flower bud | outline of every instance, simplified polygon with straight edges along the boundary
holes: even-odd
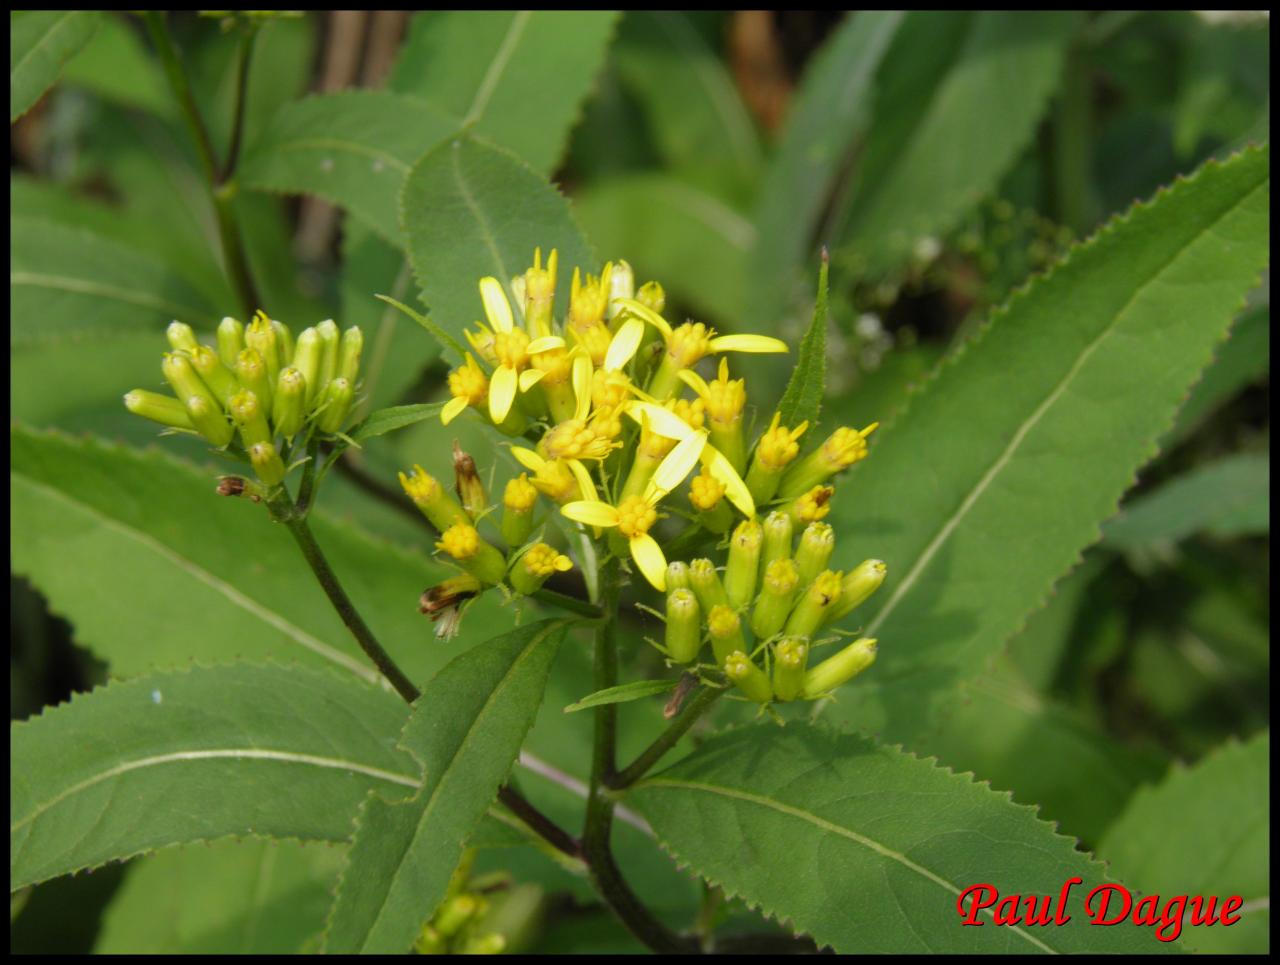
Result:
[[[781,559],[789,559],[791,555],[793,532],[794,528],[792,519],[788,513],[775,511],[766,517],[762,527],[764,538],[762,553],[762,566],[767,567],[771,562]]]
[[[726,532],[733,519],[733,513],[723,496],[726,490],[725,484],[710,474],[705,464],[701,472],[692,478],[689,497],[690,502],[698,512],[701,523],[711,533],[722,534]]]
[[[433,918],[432,923],[439,934],[447,938],[456,934],[480,911],[480,903],[477,896],[467,893],[463,893],[445,901]]]
[[[166,426],[185,429],[194,429],[186,408],[178,399],[143,389],[136,389],[124,395],[124,403],[130,412]]]
[[[248,455],[257,475],[261,481],[269,486],[275,486],[283,481],[285,474],[285,467],[274,445],[269,442],[259,442],[247,446]]]
[[[680,664],[688,664],[695,661],[701,648],[701,611],[694,593],[687,588],[675,588],[668,593],[666,605],[666,621],[665,644],[669,658]]]
[[[353,386],[357,384],[361,357],[363,348],[363,336],[359,326],[351,326],[343,333],[339,349],[337,374],[350,382]]]
[[[340,331],[333,319],[328,319],[315,326],[317,332],[319,336],[322,349],[319,372],[319,389],[322,394],[327,388],[330,382],[337,375],[338,357],[340,346]]]
[[[723,663],[725,674],[750,700],[761,704],[768,704],[773,698],[772,688],[767,676],[743,651],[738,650],[726,655]]]
[[[806,699],[816,699],[826,694],[868,668],[876,660],[877,642],[874,638],[862,638],[847,646],[843,650],[807,671],[805,675],[802,696]]]
[[[546,496],[554,502],[561,505],[583,498],[578,481],[563,460],[547,460],[538,469],[530,481],[537,491]]]
[[[422,927],[420,934],[414,943],[413,950],[420,955],[441,955],[449,953],[446,941],[430,923],[426,923]]]
[[[870,559],[862,562],[844,577],[840,599],[838,603],[828,615],[827,622],[833,622],[842,618],[870,597],[882,583],[887,571],[886,564],[881,560]]]
[[[186,408],[191,423],[209,442],[218,447],[224,447],[231,441],[234,431],[221,408],[211,404],[205,396],[196,395],[188,398]]]
[[[751,626],[754,634],[761,640],[771,637],[782,629],[791,610],[794,593],[799,581],[794,562],[788,559],[773,560],[766,568],[760,595],[753,608]]]
[[[234,370],[240,352],[245,349],[244,332],[244,324],[231,317],[224,317],[218,327],[216,334],[219,358],[229,370]]]
[[[688,564],[681,561],[673,561],[668,564],[666,579],[667,590],[680,589],[692,589]]]
[[[208,401],[211,407],[220,409],[221,405],[212,391],[202,380],[192,364],[189,356],[185,353],[166,353],[162,362],[162,373],[174,391],[178,400],[186,400],[193,396],[202,396]]]
[[[784,505],[784,510],[791,514],[794,520],[803,526],[820,520],[830,513],[830,500],[834,493],[834,487],[825,485],[818,485]]]
[[[867,452],[866,438],[878,427],[878,423],[873,423],[860,431],[847,427],[837,428],[818,449],[790,467],[782,479],[777,494],[784,498],[792,498],[808,491],[866,456]]]
[[[528,595],[537,591],[553,573],[570,571],[573,565],[571,559],[546,543],[538,543],[526,550],[510,569],[510,584],[517,592]]]
[[[191,363],[206,385],[211,389],[221,405],[225,407],[229,402],[230,398],[242,388],[236,377],[221,361],[217,353],[205,346],[197,346],[190,354]]]
[[[761,526],[753,520],[744,520],[735,530],[730,541],[724,584],[730,606],[741,609],[755,597],[759,571],[759,560],[763,536]]]
[[[709,613],[713,607],[718,605],[729,607],[729,602],[718,573],[710,559],[694,559],[689,565],[689,575],[690,587],[694,592],[703,611]]]
[[[616,300],[621,298],[630,299],[635,296],[635,286],[634,273],[629,263],[623,259],[613,265],[613,269],[609,276],[609,300],[606,312],[606,320],[611,321],[621,312],[622,306]]]
[[[649,281],[641,285],[636,294],[636,300],[660,316],[665,308],[665,292],[662,285],[656,281]]]
[[[438,530],[443,533],[459,522],[467,523],[468,519],[462,507],[451,494],[444,490],[440,483],[420,466],[415,464],[412,474],[399,473],[399,479],[405,491],[419,509]]]
[[[707,383],[707,394],[705,398],[706,418],[713,446],[721,452],[739,474],[745,472],[745,445],[743,436],[742,419],[746,398],[744,379],[729,380],[727,359],[722,358],[717,379]]]
[[[277,320],[272,320],[271,325],[275,334],[282,367],[288,364],[292,358],[294,350],[294,340],[292,332],[286,324]]]
[[[166,336],[174,351],[180,351],[193,352],[199,345],[194,333],[190,326],[184,323],[174,320],[169,325],[166,330]]]
[[[302,429],[306,414],[306,385],[304,375],[297,368],[289,367],[281,370],[274,394],[272,405],[272,423],[276,431],[290,440]]]
[[[448,554],[464,569],[485,584],[496,584],[501,583],[506,571],[505,559],[499,551],[480,537],[478,531],[467,521],[456,523],[444,531],[441,538],[436,544],[437,549]]]
[[[802,533],[795,557],[800,585],[807,586],[825,569],[834,549],[835,539],[833,527],[825,523],[815,522],[808,525]]]
[[[808,421],[804,422],[793,431],[780,425],[781,414],[776,412],[770,426],[760,437],[746,479],[747,485],[757,504],[765,504],[774,497],[785,469],[795,459],[799,450],[798,440],[808,427]]]
[[[264,409],[256,395],[248,390],[243,390],[231,398],[228,405],[228,410],[239,429],[242,441],[246,449],[257,443],[270,443],[271,435]]]
[[[313,327],[308,327],[301,332],[297,339],[291,365],[302,373],[307,390],[307,399],[306,406],[308,411],[314,408],[320,393],[321,385],[319,384],[323,351],[323,346],[319,332]]]
[[[318,428],[325,433],[336,433],[341,430],[350,411],[354,397],[354,391],[351,383],[343,377],[335,377],[329,381],[323,393],[316,420]]]
[[[522,303],[526,329],[532,339],[551,335],[558,266],[558,252],[553,249],[548,256],[546,267],[542,266],[540,249],[535,249],[534,263],[521,278],[523,285],[523,298],[517,297],[517,305]]]
[[[238,380],[245,389],[254,393],[257,398],[264,401],[272,399],[273,383],[268,382],[266,366],[256,349],[248,348],[241,352],[237,358],[235,373]]]
[[[842,575],[839,571],[824,570],[812,583],[799,599],[785,626],[785,632],[789,635],[811,637],[822,624],[827,615],[838,604],[842,587],[841,582]]]
[[[248,327],[245,336],[246,346],[257,351],[265,367],[268,384],[274,385],[281,367],[278,338],[269,318],[260,309]]]
[[[500,529],[503,539],[509,547],[515,548],[524,544],[532,530],[533,511],[539,491],[528,481],[527,474],[522,473],[519,477],[511,479],[505,487],[503,501],[503,512],[500,523]]]
[[[773,678],[773,692],[779,701],[788,701],[796,699],[803,693],[806,664],[809,650],[808,642],[803,637],[786,637],[774,649]]]
[[[718,664],[722,665],[732,652],[745,650],[745,641],[742,633],[740,618],[730,607],[716,604],[709,609],[707,619],[713,652]]]
[[[501,954],[507,949],[507,938],[502,934],[495,931],[481,935],[472,935],[466,938],[458,954],[467,955],[496,955]]]

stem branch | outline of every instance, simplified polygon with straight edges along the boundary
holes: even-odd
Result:
[[[679,740],[725,691],[721,689],[703,685],[685,705],[680,714],[657,739],[630,764],[620,772],[616,772],[607,783],[612,789],[623,789],[632,785],[647,773]]]

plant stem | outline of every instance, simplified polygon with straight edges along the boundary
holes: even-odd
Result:
[[[504,785],[499,791],[498,798],[503,804],[541,837],[562,852],[578,859],[582,857],[582,844],[552,821],[523,796],[508,785]]]
[[[685,705],[680,714],[657,739],[630,764],[620,772],[616,772],[607,783],[610,788],[623,789],[633,784],[646,774],[679,740],[725,691],[721,689],[703,685]]]
[[[242,139],[247,96],[249,69],[258,32],[257,27],[248,27],[242,34],[237,53],[237,82],[232,135],[227,157],[218,180],[218,184],[226,184],[233,178],[237,164]]]
[[[623,878],[611,853],[610,844],[614,802],[603,793],[604,786],[615,774],[616,704],[596,706],[594,713],[593,757],[582,844],[582,850],[592,884],[605,902],[637,939],[656,952],[696,953],[699,949],[697,939],[681,937],[670,930],[645,907]],[[599,575],[601,591],[594,596],[606,615],[595,631],[594,669],[594,687],[599,690],[614,686],[617,680],[616,618],[619,592],[620,563],[616,559],[606,562]]]
[[[155,11],[149,11],[142,13],[149,33],[158,53],[168,81],[178,102],[184,119],[191,132],[200,161],[208,182],[211,186],[217,182],[217,167],[213,146],[180,62],[163,13]]]
[[[542,603],[550,604],[591,619],[602,619],[606,615],[599,607],[575,597],[543,587],[532,594],[532,598]]]

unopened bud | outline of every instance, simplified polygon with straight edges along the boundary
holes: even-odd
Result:
[[[468,519],[462,507],[452,495],[446,491],[438,481],[418,465],[415,465],[412,474],[399,473],[399,479],[405,491],[419,509],[438,530],[443,533],[459,522],[467,522]]]
[[[203,381],[192,364],[189,356],[185,353],[167,353],[162,360],[162,373],[173,389],[177,398],[184,401],[193,396],[200,396],[206,399],[212,408],[220,408],[221,404],[212,391]]]
[[[329,381],[323,393],[317,417],[317,427],[324,433],[336,433],[341,430],[350,411],[354,398],[354,390],[352,384],[343,377],[335,377]]]
[[[766,568],[760,594],[753,609],[751,625],[753,632],[760,639],[767,639],[780,631],[784,625],[790,612],[795,590],[798,584],[798,576],[794,562],[788,559],[773,560]]]
[[[124,403],[130,412],[166,426],[185,429],[193,429],[194,427],[185,407],[178,399],[144,389],[136,389],[124,395]]]
[[[667,596],[665,645],[669,658],[678,663],[689,664],[696,660],[701,644],[701,611],[694,593],[690,589],[678,588],[670,591]]]
[[[274,383],[268,381],[266,366],[256,349],[247,348],[238,355],[235,372],[238,380],[243,387],[265,402],[272,399]]]
[[[229,412],[239,429],[242,441],[246,448],[258,443],[270,443],[271,435],[264,409],[257,396],[251,391],[243,390],[231,398],[228,405]]]
[[[285,474],[285,467],[274,445],[269,442],[260,442],[249,445],[247,449],[250,460],[259,479],[268,486],[275,486],[283,481]]]
[[[291,439],[302,429],[306,414],[306,384],[304,375],[296,368],[290,367],[281,370],[275,391],[272,406],[272,423],[276,432],[287,438]]]
[[[455,490],[465,511],[474,521],[487,506],[487,497],[474,460],[470,455],[462,451],[457,441],[453,441],[453,466],[455,474]]]
[[[764,542],[762,552],[762,567],[766,567],[775,560],[791,558],[791,553],[794,527],[792,519],[788,513],[773,511],[765,519],[763,525]]]
[[[216,334],[219,358],[228,369],[234,371],[239,354],[245,347],[243,323],[231,317],[224,317],[218,327]]]
[[[748,698],[757,703],[766,704],[772,700],[773,695],[771,686],[767,676],[741,649],[726,655],[723,665],[725,674]]]
[[[666,585],[668,590],[679,589],[692,589],[688,564],[682,561],[673,561],[668,564],[666,578]]]
[[[803,525],[819,521],[829,514],[831,498],[834,494],[834,487],[826,485],[818,485],[794,499],[784,507],[798,524]]]
[[[337,374],[346,379],[354,386],[358,381],[359,370],[363,346],[363,336],[359,326],[351,326],[343,333],[339,349]]]
[[[863,637],[833,656],[807,671],[805,675],[802,696],[806,699],[816,699],[828,693],[870,667],[876,658],[877,640]]]
[[[635,296],[635,284],[634,273],[629,263],[623,259],[613,264],[613,269],[609,276],[609,302],[606,311],[606,319],[611,322],[623,308],[616,300],[621,298],[630,299]]]
[[[841,619],[871,596],[883,582],[887,571],[886,565],[882,560],[870,559],[862,562],[844,577],[840,599],[827,618],[827,623]]]
[[[445,937],[451,937],[460,931],[479,911],[479,901],[475,895],[463,893],[445,901],[434,917],[432,923],[438,932]]]
[[[231,399],[242,387],[232,371],[224,366],[217,353],[205,346],[197,346],[191,353],[191,363],[206,385],[211,389],[221,405],[225,407]]]
[[[735,530],[731,538],[724,581],[724,586],[730,605],[735,608],[741,608],[751,601],[755,595],[759,571],[759,560],[763,536],[761,526],[753,520],[744,520]]]
[[[803,693],[805,672],[809,649],[809,643],[802,637],[788,637],[780,641],[774,651],[773,676],[773,690],[777,700],[786,701],[797,699]]]
[[[302,373],[307,390],[307,399],[306,406],[309,412],[315,406],[322,387],[319,383],[320,378],[323,347],[319,332],[313,326],[303,330],[297,338],[291,365]]]
[[[328,319],[319,323],[315,327],[320,339],[322,350],[320,361],[319,380],[319,386],[321,394],[325,391],[329,384],[337,375],[338,357],[340,345],[340,331],[333,319]]]
[[[189,325],[175,320],[166,328],[166,336],[172,348],[176,351],[193,352],[199,344],[192,329]]]
[[[718,664],[722,665],[729,655],[735,651],[745,650],[745,643],[741,628],[741,621],[737,614],[727,606],[717,605],[710,608],[707,620],[714,655]]]
[[[701,523],[709,531],[718,535],[726,532],[733,519],[733,514],[724,497],[726,487],[724,483],[712,476],[704,464],[702,471],[692,479],[689,497],[691,503],[698,512]]]
[[[710,559],[694,559],[689,565],[689,573],[690,587],[694,592],[703,611],[709,613],[712,608],[718,605],[728,608],[729,602],[718,573]]]
[[[533,509],[536,503],[538,491],[528,479],[528,475],[523,473],[518,477],[511,479],[505,487],[503,501],[503,511],[500,523],[500,530],[505,543],[513,549],[523,545],[532,530],[533,520]]]
[[[656,281],[649,281],[641,285],[636,294],[636,301],[661,316],[665,308],[665,292],[662,285]]]
[[[802,533],[795,557],[800,585],[807,586],[826,568],[834,549],[835,537],[833,528],[825,523],[817,522],[808,524]]]
[[[838,428],[818,449],[787,470],[780,483],[777,494],[784,498],[792,498],[808,491],[866,456],[867,452],[866,438],[878,427],[878,423],[873,423],[860,431],[847,427]]]
[[[496,932],[492,932],[481,935],[473,935],[466,938],[458,954],[469,955],[496,955],[501,954],[507,949],[507,940],[503,934]]]
[[[277,320],[272,320],[271,325],[276,337],[282,367],[289,364],[294,352],[294,338],[292,332],[286,324]]]
[[[197,395],[188,398],[186,408],[191,422],[200,433],[213,445],[220,448],[225,446],[233,439],[234,431],[221,408],[211,404],[206,397]]]
[[[258,311],[246,330],[245,339],[247,347],[257,351],[265,367],[268,384],[273,385],[278,377],[279,370],[282,366],[277,335],[269,319],[264,312]]]
[[[842,574],[838,571],[824,570],[808,587],[798,601],[785,626],[785,632],[789,635],[809,637],[815,633],[840,600]]]
[[[553,573],[570,571],[573,565],[571,559],[546,543],[538,543],[528,549],[510,569],[510,584],[517,592],[528,595],[537,591]]]

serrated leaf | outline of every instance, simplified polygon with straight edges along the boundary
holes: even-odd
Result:
[[[1213,364],[1207,368],[1178,414],[1177,423],[1162,442],[1162,448],[1171,448],[1189,435],[1212,413],[1248,385],[1262,378],[1269,371],[1269,303],[1245,311],[1235,322],[1226,341],[1219,346]]]
[[[1269,733],[1267,729],[1244,743],[1230,742],[1190,768],[1178,767],[1160,784],[1141,790],[1113,826],[1097,851],[1132,888],[1162,896],[1162,902],[1177,895],[1218,896],[1218,909],[1230,895],[1244,898],[1239,920],[1233,925],[1186,926],[1181,939],[1190,948],[1207,953],[1265,953],[1269,951]]]
[[[68,61],[62,76],[63,85],[81,87],[103,98],[114,100],[124,105],[150,111],[160,115],[173,115],[177,109],[176,101],[168,88],[159,62],[147,49],[140,32],[133,30],[125,15],[102,16],[101,28],[86,46]]]
[[[442,402],[391,407],[376,411],[358,425],[353,428],[349,434],[357,442],[384,434],[438,416],[443,406]]]
[[[800,723],[780,729],[770,725],[745,727],[709,740],[677,764],[636,784],[625,798],[648,818],[663,845],[700,876],[841,953],[990,953],[1064,951],[1159,951],[1162,947],[1145,928],[1092,928],[1082,909],[1084,894],[1103,879],[1102,869],[1026,808],[959,775],[860,736],[835,734]],[[1001,894],[1058,896],[1067,877],[1084,879],[1069,895],[1070,923],[1052,929],[1023,925],[963,927],[956,906],[962,889],[977,882],[993,883]]]
[[[48,599],[51,610],[74,622],[77,640],[107,662],[116,674],[131,675],[196,659],[216,661],[271,656],[334,667],[369,681],[377,674],[340,621],[284,528],[271,523],[263,506],[215,495],[215,473],[180,462],[159,450],[144,452],[15,427],[11,433],[12,570],[30,579]],[[426,680],[452,652],[438,644],[414,603],[424,587],[448,572],[424,556],[369,537],[357,529],[312,512],[310,524],[339,578],[372,629],[413,680]],[[481,600],[467,616],[479,622],[502,619]],[[228,461],[219,471],[237,471],[239,465]]]
[[[674,680],[640,680],[597,691],[565,707],[563,712],[570,713],[601,705],[623,703],[641,699],[670,691],[675,687],[678,681]]]
[[[56,82],[67,60],[88,43],[101,23],[102,13],[90,11],[39,10],[35,11],[11,11],[11,124],[29,109],[49,87]]]
[[[215,310],[185,280],[154,257],[86,231],[37,219],[11,217],[11,347],[21,348],[83,338],[100,338],[157,329],[175,317],[198,327],[216,324]]]
[[[1013,10],[971,13],[950,26],[934,13],[925,12],[899,33],[885,62],[872,130],[841,242],[863,267],[874,272],[893,267],[908,254],[919,239],[945,232],[985,193],[990,191],[1033,137],[1036,126],[1058,84],[1064,52],[1077,24],[1078,15],[1065,11],[1029,18]],[[920,30],[951,32],[938,43],[921,43]]]
[[[466,352],[462,345],[455,337],[435,323],[430,317],[425,316],[394,298],[384,295],[378,295],[378,299],[410,318],[431,335],[440,351],[452,351],[459,363],[465,358]]]
[[[831,521],[839,534],[836,562],[844,568],[869,554],[888,562],[888,579],[859,613],[866,634],[881,639],[880,660],[859,684],[858,700],[835,704],[835,714],[906,741],[928,722],[922,699],[976,673],[1090,543],[1172,419],[1177,406],[1268,259],[1269,151],[1264,147],[1209,166],[1107,226],[1092,240],[1075,248],[1055,270],[1017,294],[980,334],[947,362],[892,425],[877,432],[869,457],[846,484],[856,499],[837,500]]]
[[[1173,543],[1201,531],[1221,538],[1269,532],[1269,452],[1240,454],[1201,464],[1193,469],[1170,479],[1157,488],[1126,503],[1118,516],[1109,521],[1104,528],[1104,542],[1113,548],[1133,549],[1158,543]]]
[[[225,840],[208,845],[170,848],[135,860],[107,909],[93,950],[97,954],[292,954],[311,949],[318,939],[345,849],[329,845],[289,841]]]
[[[290,103],[278,113],[243,159],[239,179],[244,186],[256,189],[316,195],[344,207],[394,245],[402,245],[396,202],[405,177],[420,154],[457,130],[459,121],[418,98],[378,91],[351,91],[310,97]]]
[[[772,322],[787,305],[793,280],[808,253],[822,212],[856,139],[861,136],[871,114],[874,77],[904,15],[902,11],[865,11],[848,15],[809,63],[788,111],[785,126],[764,173],[754,209],[756,243],[751,254],[752,318],[758,323]]]
[[[467,839],[486,812],[511,767],[542,700],[547,675],[566,625],[565,621],[542,621],[501,636],[455,659],[431,681],[417,700],[399,745],[421,762],[425,783],[412,800],[392,804],[379,795],[368,796],[360,811],[356,833],[335,899],[324,941],[326,953],[403,953],[411,946],[420,928],[442,899]]]
[[[801,342],[795,368],[779,403],[780,425],[795,429],[801,422],[808,421],[811,427],[817,424],[825,391],[826,375],[826,332],[828,309],[828,259],[824,257],[821,263],[813,318]]]
[[[561,157],[567,135],[601,65],[618,15],[615,11],[519,11],[421,11],[413,19],[389,81],[390,89],[419,97],[471,125],[483,137],[516,153],[539,172],[550,173]]]
[[[345,841],[360,799],[374,786],[394,797],[415,789],[420,775],[413,758],[393,745],[406,717],[404,704],[393,694],[345,675],[295,666],[235,664],[151,675],[107,685],[11,727],[11,889],[176,843],[212,839],[230,834]]]
[[[598,273],[596,259],[571,216],[567,202],[554,188],[512,154],[470,137],[458,137],[434,148],[416,164],[405,185],[400,203],[410,259],[423,301],[430,307],[432,320],[455,338],[484,313],[477,283],[483,276],[494,276],[509,288],[511,279],[531,265],[535,248],[541,247],[544,256],[553,248],[558,249],[557,305],[565,304],[574,266]]]

